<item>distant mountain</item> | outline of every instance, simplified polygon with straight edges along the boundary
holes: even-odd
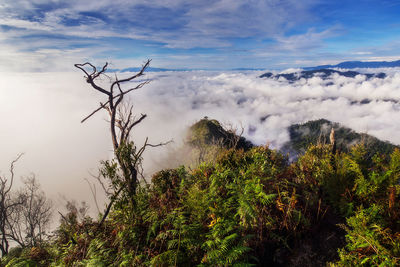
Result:
[[[148,67],[146,70],[146,72],[157,72],[174,71],[187,71],[190,69],[172,69],[162,68]],[[116,69],[108,69],[107,72],[139,72],[141,69],[141,67],[130,67],[132,68]]]
[[[264,68],[234,68],[229,70],[236,71],[261,71],[266,69]]]
[[[204,70],[202,69],[192,69],[186,68],[176,69],[160,68],[152,67],[148,67],[147,70],[149,72],[156,72],[175,71],[189,71]],[[132,68],[116,69],[108,69],[107,72],[137,72],[141,70],[141,68],[137,67],[130,67]],[[266,69],[264,68],[232,68],[234,69],[229,69],[229,71],[261,71]],[[221,71],[224,69],[210,69],[210,71]]]
[[[383,73],[371,74],[362,74],[358,72],[354,71],[345,71],[345,72],[329,69],[318,69],[314,70],[307,70],[298,72],[278,74],[274,74],[270,72],[265,73],[258,77],[263,78],[270,78],[275,79],[284,78],[290,82],[294,82],[299,80],[303,78],[308,79],[316,76],[321,78],[325,80],[334,74],[337,74],[341,76],[349,77],[353,78],[358,75],[364,75],[369,79],[374,77],[379,78],[385,78],[387,74]]]
[[[318,120],[310,121],[303,124],[295,124],[290,126],[288,130],[289,130],[290,141],[287,142],[282,149],[286,153],[288,153],[292,156],[297,156],[305,152],[307,148],[310,144],[325,143],[329,143],[329,135],[332,128],[335,128],[335,137],[338,149],[342,151],[349,151],[350,147],[361,142],[365,144],[368,153],[368,157],[372,157],[377,152],[388,155],[398,146],[394,145],[387,141],[382,141],[377,138],[365,133],[358,133],[351,129],[340,125],[339,123],[332,122],[325,119]]]
[[[342,68],[346,69],[361,68],[375,68],[400,67],[400,60],[396,60],[398,61],[372,61],[368,62],[358,61],[350,61],[342,62],[338,64],[334,65],[323,65],[311,67],[305,67],[302,69],[307,70],[328,69],[333,68]]]

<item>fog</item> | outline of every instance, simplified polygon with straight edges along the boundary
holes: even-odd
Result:
[[[164,166],[161,160],[167,152],[179,146],[184,138],[187,127],[205,116],[244,128],[244,136],[257,144],[269,144],[274,148],[278,148],[290,138],[286,129],[291,124],[322,118],[338,122],[357,131],[367,133],[396,144],[400,144],[400,124],[396,123],[400,113],[400,69],[370,69],[358,71],[370,73],[384,71],[389,75],[384,79],[375,78],[368,80],[362,74],[351,79],[335,75],[326,81],[316,77],[291,83],[284,80],[262,79],[257,77],[263,73],[259,71],[239,72],[220,72],[200,71],[148,73],[144,78],[152,80],[149,84],[137,91],[131,92],[130,99],[137,114],[145,113],[149,116],[132,131],[134,139],[139,145],[147,135],[152,143],[156,143],[174,140],[173,144],[166,147],[149,149],[145,155],[144,167],[147,175]],[[84,179],[91,179],[89,173],[96,173],[100,160],[109,158],[112,154],[111,145],[105,113],[101,111],[82,124],[80,120],[94,110],[104,98],[84,81],[82,74],[77,71],[69,73],[1,73],[0,86],[0,113],[2,117],[2,124],[0,130],[0,143],[2,151],[0,155],[0,169],[2,174],[8,174],[9,163],[20,153],[26,153],[16,165],[16,176],[24,176],[35,173],[47,195],[60,204],[64,195],[67,199],[88,200],[93,211],[95,209],[88,185]],[[120,77],[128,74],[123,72]]]

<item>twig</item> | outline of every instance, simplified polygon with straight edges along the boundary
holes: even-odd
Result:
[[[70,237],[70,238],[72,242],[72,243],[76,245],[77,243],[77,242],[73,236],[67,231],[64,232]],[[61,216],[64,221],[68,224],[69,224],[69,223],[66,217],[59,211],[58,212]]]

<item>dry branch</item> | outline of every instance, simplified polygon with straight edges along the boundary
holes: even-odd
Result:
[[[106,89],[98,85],[97,80],[106,72],[108,64],[106,63],[99,71],[92,63],[75,64],[75,67],[83,71],[86,80],[93,88],[106,96],[106,100],[101,102],[99,107],[93,111],[81,121],[82,123],[102,109],[108,110],[109,118],[109,122],[112,142],[114,150],[114,154],[122,174],[120,178],[107,177],[110,179],[109,183],[117,186],[110,187],[113,192],[109,192],[105,185],[99,178],[97,179],[108,196],[110,201],[100,222],[100,227],[108,215],[113,204],[122,191],[125,196],[129,195],[133,206],[135,201],[133,197],[136,193],[136,189],[138,184],[138,175],[140,172],[140,167],[143,151],[148,147],[154,147],[166,144],[162,143],[155,145],[149,144],[147,137],[143,146],[139,148],[130,140],[130,136],[132,129],[143,121],[148,116],[142,113],[137,119],[133,114],[133,106],[128,106],[125,110],[121,108],[125,95],[133,91],[141,88],[149,82],[148,80],[139,83],[132,87],[125,89],[125,85],[138,78],[144,75],[144,72],[150,64],[150,60],[147,60],[140,70],[140,71],[126,78],[121,79],[116,75],[110,86]],[[117,181],[111,179],[118,179]]]

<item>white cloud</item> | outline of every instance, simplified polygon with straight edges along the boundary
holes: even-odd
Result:
[[[255,134],[249,137],[257,143],[262,143],[269,139],[273,145],[278,146],[285,142],[285,128],[291,124],[319,118],[325,118],[342,123],[359,131],[368,131],[373,134],[377,134],[379,138],[390,140],[400,145],[400,140],[391,132],[400,128],[389,121],[398,116],[399,103],[387,102],[387,99],[400,100],[400,74],[393,74],[385,79],[376,79],[366,80],[361,75],[354,78],[346,78],[334,74],[331,86],[328,82],[316,77],[308,80],[302,80],[293,84],[257,78],[255,73],[242,74],[238,73],[227,73],[189,72],[185,73],[171,73],[153,81],[140,101],[140,105],[145,109],[146,103],[151,102],[155,104],[150,112],[166,116],[164,123],[168,124],[168,117],[177,114],[179,123],[193,121],[196,115],[214,117],[223,121],[230,121],[237,124],[241,121],[247,129],[251,125],[257,127]],[[382,133],[376,126],[378,120],[388,122],[386,133]],[[364,99],[372,100],[369,104],[359,104]],[[364,121],[353,127],[352,123],[356,120]],[[365,119],[367,115],[378,118],[377,120]],[[270,116],[263,122],[259,119]]]
[[[26,51],[15,46],[7,44],[2,44],[0,40],[0,71],[1,75],[7,75],[8,72],[30,72],[34,71],[37,72],[60,71],[70,70],[73,68],[73,64],[89,58],[96,52],[101,51],[103,48],[96,48],[60,49],[52,49],[48,48],[38,49],[34,52]]]
[[[8,17],[1,20],[0,24],[32,30],[46,31],[50,33],[61,33],[66,35],[96,37],[122,36],[166,43],[167,47],[179,47],[183,48],[196,47],[216,47],[230,45],[224,38],[256,37],[261,39],[285,31],[297,23],[309,20],[308,8],[314,2],[309,0],[303,1],[301,5],[292,0],[278,1],[265,1],[259,0],[250,2],[226,0],[212,1],[204,1],[189,3],[185,1],[154,1],[150,4],[146,1],[71,1],[67,3],[60,1],[14,1],[8,1],[0,10],[0,14]],[[96,12],[107,18],[107,22],[92,16],[81,15],[85,11]],[[64,20],[79,20],[79,25],[65,25]]]
[[[52,28],[46,25],[43,25],[42,23],[31,21],[18,19],[12,18],[0,18],[0,25],[6,25],[10,27],[13,27],[20,28],[28,30],[45,31],[50,31],[53,29]]]
[[[242,125],[245,129],[244,135],[257,144],[264,144],[268,142],[274,147],[279,147],[289,139],[286,129],[289,125],[315,119],[324,118],[341,123],[360,132],[365,132],[400,145],[400,125],[395,123],[400,116],[400,104],[387,99],[400,100],[400,72],[392,71],[387,78],[366,80],[361,77],[349,78],[333,76],[331,85],[319,78],[290,83],[257,78],[263,72],[219,72],[193,71],[182,72],[148,73],[146,77],[153,81],[140,90],[134,92],[131,96],[137,114],[147,113],[148,117],[132,132],[139,144],[143,141],[145,136],[149,136],[151,142],[156,143],[173,139],[178,143],[183,139],[185,129],[197,120],[206,116],[237,125]],[[101,100],[100,96],[85,83],[80,72],[70,73],[2,73],[0,81],[0,112],[2,119],[0,169],[4,172],[8,168],[7,164],[20,152],[27,152],[18,169],[18,174],[36,173],[44,189],[54,197],[61,193],[71,198],[79,199],[86,198],[90,201],[89,190],[83,178],[89,177],[88,170],[96,170],[99,160],[107,158],[111,153],[107,123],[103,120],[106,114],[98,114],[84,124],[80,124],[80,120],[94,109]],[[161,155],[165,152],[163,148],[151,149],[146,155],[145,162],[146,169],[154,169]],[[370,99],[368,104],[359,104],[364,99]]]
[[[276,1],[266,1],[258,0],[250,2],[226,0],[191,2],[179,0],[171,1],[128,1],[124,0],[106,1],[49,1],[6,0],[0,7],[0,35],[0,50],[12,52],[8,54],[3,51],[0,68],[9,71],[40,71],[53,69],[56,62],[61,58],[85,59],[98,60],[108,54],[117,61],[121,61],[121,54],[125,54],[130,59],[141,61],[142,56],[129,56],[126,45],[119,46],[119,41],[111,38],[138,40],[166,50],[151,57],[155,59],[160,58],[159,62],[172,68],[171,64],[174,60],[175,49],[205,48],[228,49],[235,46],[234,39],[250,37],[258,39],[275,38],[296,24],[310,19],[308,8],[313,4],[314,0],[307,0],[300,5],[294,0]],[[188,51],[189,59],[181,58],[179,67],[210,68],[230,68],[233,60],[247,60],[249,66],[251,60],[257,59],[263,63],[258,54],[233,56],[229,53],[222,54],[194,52]],[[166,57],[166,51],[170,51],[170,57]],[[141,50],[133,45],[132,49]],[[48,54],[49,49],[55,52]],[[234,67],[240,67],[236,63]]]
[[[153,58],[161,58],[167,67],[210,68],[251,67],[263,67],[306,66],[350,60],[386,60],[397,59],[394,55],[399,54],[399,41],[395,38],[377,47],[366,47],[369,43],[350,45],[351,49],[346,51],[346,44],[329,40],[336,36],[347,35],[347,25],[340,26],[340,22],[322,23],[323,19],[312,9],[321,1],[313,0],[298,1],[292,0],[278,0],[266,1],[262,0],[246,1],[222,0],[212,1],[156,0],[151,2],[143,0],[111,0],[87,1],[73,0],[69,1],[53,0],[3,0],[0,6],[0,29],[0,50],[9,45],[17,52],[0,62],[3,68],[9,66],[3,62],[32,60],[32,69],[37,69],[37,65],[42,65],[54,61],[48,53],[43,60],[42,49],[59,49],[62,56],[66,50],[90,46],[103,51],[102,55],[94,53],[89,49],[79,54],[80,58],[101,59],[106,53],[112,58],[128,57],[137,60],[143,56],[138,53],[157,53]],[[165,54],[190,55],[187,59],[178,61],[179,66],[174,65],[174,58]],[[124,40],[122,45],[118,44],[119,38]],[[129,49],[136,50],[131,57]],[[202,48],[195,51],[185,49]],[[154,49],[144,49],[154,45]]]
[[[357,51],[359,52],[355,52],[352,54],[359,55],[368,55],[372,54],[372,52],[366,51]]]

